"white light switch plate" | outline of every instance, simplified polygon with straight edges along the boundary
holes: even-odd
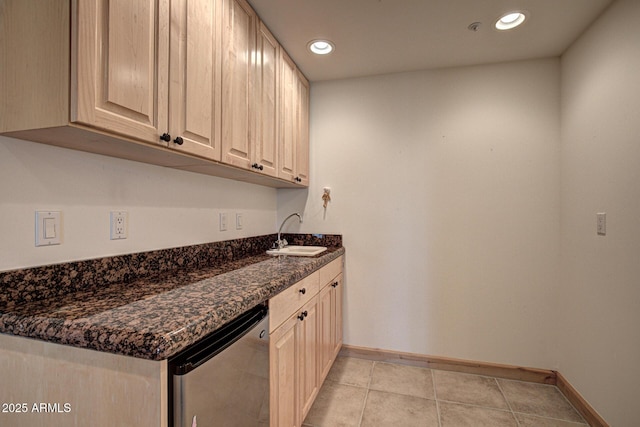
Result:
[[[227,213],[220,213],[219,216],[219,230],[222,231],[226,231],[227,229]]]
[[[598,213],[596,214],[597,218],[597,234],[602,236],[606,235],[606,213]]]
[[[35,246],[43,246],[60,245],[62,237],[62,223],[61,218],[62,216],[60,211],[36,211],[35,220]]]

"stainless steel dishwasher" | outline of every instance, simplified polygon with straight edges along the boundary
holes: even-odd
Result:
[[[269,425],[269,345],[268,310],[266,305],[259,305],[241,315],[198,342],[169,359],[169,372],[170,426],[179,427],[256,427]]]

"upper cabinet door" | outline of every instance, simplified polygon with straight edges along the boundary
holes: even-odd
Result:
[[[296,155],[295,148],[297,136],[296,103],[296,93],[297,89],[296,76],[296,66],[283,49],[281,51],[280,59],[281,73],[280,79],[281,85],[280,110],[281,118],[279,165],[279,177],[294,182],[295,172]]]
[[[280,48],[278,43],[261,20],[258,26],[256,57],[255,102],[255,143],[254,162],[260,172],[272,176],[277,176],[278,172],[279,118],[279,82],[280,68],[278,63]]]
[[[159,135],[167,131],[168,53],[168,0],[83,0],[77,2],[77,13],[74,17],[73,36],[72,74],[72,98],[71,121],[150,142],[160,142]]]
[[[171,137],[169,144],[172,148],[211,159],[220,160],[221,156],[220,137],[221,101],[221,74],[220,70],[221,50],[221,26],[222,0],[171,0],[170,48],[169,125],[169,133]]]
[[[281,50],[281,103],[280,108],[281,120],[279,177],[308,187],[309,177],[309,83],[302,73],[298,70],[295,64],[283,50]]]
[[[223,22],[222,77],[222,146],[223,156],[222,160],[226,163],[245,168],[249,168],[252,160],[252,111],[254,67],[254,56],[256,41],[256,29],[257,15],[245,0],[224,0]]]
[[[296,175],[295,180],[302,185],[308,186],[309,182],[309,101],[310,91],[309,84],[306,78],[299,71],[296,73],[297,87],[297,109],[296,113],[297,125],[296,156]]]

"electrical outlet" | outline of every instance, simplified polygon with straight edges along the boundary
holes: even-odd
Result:
[[[237,230],[241,230],[243,227],[243,214],[241,213],[236,213],[236,228]]]
[[[112,211],[110,217],[110,239],[115,240],[126,239],[128,236],[128,213],[125,211]]]

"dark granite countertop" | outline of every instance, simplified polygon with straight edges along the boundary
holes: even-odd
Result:
[[[315,257],[271,257],[263,253],[246,254],[203,266],[167,269],[161,273],[108,284],[101,287],[96,284],[42,298],[31,299],[27,296],[16,302],[5,299],[0,306],[0,332],[84,348],[154,360],[166,359],[199,340],[250,308],[267,300],[344,253],[342,246],[332,246],[325,252]],[[15,280],[16,274],[3,274]]]

